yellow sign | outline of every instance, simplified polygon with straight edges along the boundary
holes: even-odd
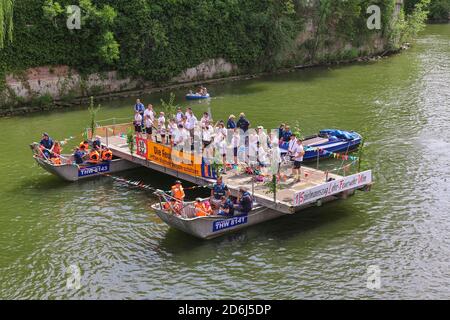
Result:
[[[202,176],[201,168],[201,164],[194,164],[194,155],[190,153],[185,153],[179,152],[174,150],[170,147],[155,143],[151,141],[147,141],[147,153],[148,151],[147,159],[151,161],[161,165],[164,167],[193,176]]]

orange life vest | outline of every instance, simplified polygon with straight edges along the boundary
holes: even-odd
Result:
[[[98,163],[100,161],[100,157],[99,153],[95,150],[92,150],[89,155],[89,162],[94,163]]]
[[[79,148],[83,151],[87,151],[89,148],[89,144],[87,143],[81,142],[79,146]]]
[[[182,186],[175,185],[171,187],[172,197],[173,197],[178,200],[183,201],[185,194]]]
[[[102,159],[103,161],[107,161],[112,160],[112,151],[108,150],[104,151],[102,153]]]
[[[61,159],[58,157],[54,157],[50,159],[53,164],[56,165],[61,165],[62,163],[61,164]]]
[[[211,213],[211,209],[208,210],[204,203],[200,202],[196,202],[194,206],[195,206],[196,216],[199,217],[203,217],[207,216]]]

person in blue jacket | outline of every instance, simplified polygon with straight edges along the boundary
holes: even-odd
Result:
[[[54,144],[53,140],[49,137],[48,133],[43,133],[42,139],[40,142],[41,149],[46,158],[50,158],[50,156],[53,150]]]
[[[235,117],[234,115],[230,115],[227,123],[227,129],[235,129],[236,127]]]
[[[81,151],[79,147],[77,147],[73,155],[75,163],[79,165],[79,164],[83,164],[84,161],[83,158],[85,155],[85,153]]]
[[[223,196],[221,200],[221,203],[218,215],[224,216],[231,217],[234,215],[234,204],[232,200],[229,197]]]
[[[236,210],[243,214],[248,214],[253,208],[253,198],[251,194],[243,187],[239,188],[238,204],[234,206]]]

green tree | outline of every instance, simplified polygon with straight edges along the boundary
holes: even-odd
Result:
[[[6,40],[12,43],[13,37],[13,18],[14,0],[0,0],[0,49],[4,48],[5,42]]]

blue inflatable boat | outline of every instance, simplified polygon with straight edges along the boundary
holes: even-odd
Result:
[[[328,158],[334,153],[344,153],[356,150],[362,142],[362,136],[354,131],[346,131],[334,129],[326,129],[320,131],[318,135],[308,137],[303,141],[304,151],[305,149],[304,161],[310,161],[317,160],[317,157],[322,158]],[[283,143],[281,146],[281,152],[285,155],[288,151],[288,143]]]
[[[187,100],[197,100],[206,99],[210,98],[210,94],[203,95],[199,94],[187,94],[186,97]]]

